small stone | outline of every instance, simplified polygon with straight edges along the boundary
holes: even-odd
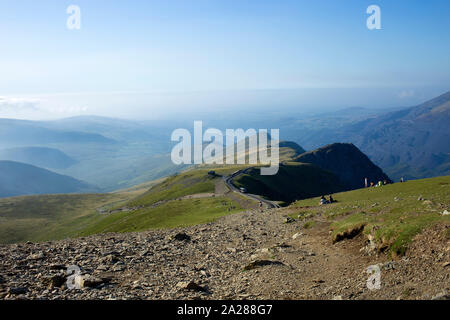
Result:
[[[205,271],[206,270],[201,270],[200,273],[201,275],[206,277],[210,277],[210,274]]]
[[[294,240],[303,235],[303,233],[297,233],[293,235],[292,238],[293,240],[294,238]]]
[[[84,276],[80,276],[79,279],[79,283],[81,288],[93,288],[97,287],[102,284],[109,281],[106,280],[108,279],[104,279],[98,278],[90,275],[86,275]]]
[[[314,279],[313,282],[318,283],[324,283],[326,282],[322,279]]]
[[[432,297],[432,300],[450,300],[450,295],[447,290],[443,290],[443,291],[436,295]]]
[[[180,233],[176,234],[173,238],[174,240],[181,241],[190,241],[191,239],[191,237],[185,233]]]
[[[271,265],[283,265],[283,263],[279,261],[271,260],[256,260],[251,262],[244,267],[244,270],[252,270],[258,267],[261,267]]]
[[[343,300],[343,297],[340,295],[336,295],[338,296],[335,296],[331,299],[334,300]]]
[[[32,254],[26,259],[31,260],[41,260],[45,258],[45,256],[43,252],[40,252],[36,254]]]
[[[107,271],[109,269],[107,265],[101,265],[97,267],[97,270],[102,271]]]
[[[205,288],[199,285],[193,281],[181,281],[177,283],[176,287],[181,290],[185,290],[200,291],[206,291]]]
[[[450,212],[448,210],[444,210],[442,213],[443,216],[448,215],[450,214]]]
[[[125,270],[125,269],[123,264],[119,264],[115,265],[112,269],[113,272],[120,272]]]
[[[384,270],[388,270],[395,269],[395,262],[391,261],[390,261],[388,262],[387,262],[383,264],[383,268]]]
[[[16,287],[14,288],[9,288],[8,293],[11,295],[17,295],[24,294],[28,292],[28,289],[24,287]]]
[[[286,224],[290,223],[295,222],[295,219],[294,219],[290,217],[285,217],[284,222]]]
[[[61,287],[66,281],[66,277],[62,275],[52,275],[54,276],[49,276],[44,278],[42,281],[43,284],[51,288]]]
[[[113,264],[119,261],[119,260],[115,255],[111,254],[109,255],[108,255],[102,259],[102,262],[107,263]]]

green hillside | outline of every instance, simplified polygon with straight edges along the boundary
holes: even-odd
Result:
[[[42,241],[66,238],[74,235],[85,227],[88,219],[98,215],[96,208],[100,207],[109,203],[119,203],[130,199],[134,194],[122,193],[124,194],[97,194],[51,195],[28,196],[0,199],[0,243],[12,243],[30,241]]]
[[[188,195],[203,193],[214,193],[216,183],[222,179],[222,177],[230,174],[235,171],[247,168],[249,165],[237,165],[218,168],[210,168],[206,169],[202,168],[193,168],[179,174],[173,175],[164,180],[139,197],[129,202],[129,206],[142,206],[151,205],[159,201],[175,199]],[[214,171],[216,175],[208,175],[209,171]]]
[[[140,231],[158,228],[172,228],[198,224],[212,221],[221,216],[243,210],[242,206],[236,201],[234,196],[225,193],[216,195],[216,184],[223,184],[222,177],[245,167],[239,166],[233,166],[228,168],[216,168],[214,175],[208,174],[212,169],[192,169],[174,176],[169,177],[138,197],[129,201],[121,207],[131,210],[121,211],[120,205],[111,209],[119,212],[104,216],[97,216],[89,222],[90,226],[79,235],[87,235],[104,232],[119,232]],[[189,199],[185,197],[191,195],[205,195],[199,198]]]
[[[214,197],[212,198],[173,200],[154,207],[147,207],[134,211],[117,213],[104,217],[98,216],[90,222],[91,225],[78,234],[84,236],[98,233],[111,232],[127,232],[142,231],[152,229],[173,228],[199,224],[210,222],[224,215],[241,211],[241,207],[233,201],[225,197]]]
[[[331,222],[331,240],[335,242],[354,235],[362,230],[366,237],[372,236],[376,242],[377,251],[388,251],[391,255],[395,256],[404,254],[412,238],[417,234],[434,223],[450,223],[450,215],[441,215],[445,210],[450,211],[450,176],[411,181],[378,187],[374,187],[336,194],[332,197],[339,202],[322,206],[318,205],[319,197],[295,202],[291,207],[297,210],[292,215],[295,219],[299,215],[307,220],[317,217],[324,217]]]
[[[45,241],[96,233],[114,231],[118,232],[144,230],[154,228],[167,228],[207,222],[223,215],[242,210],[242,206],[236,200],[237,195],[233,195],[229,198],[222,196],[193,199],[174,200],[185,196],[202,193],[215,193],[215,183],[223,181],[220,175],[226,175],[244,167],[240,166],[233,166],[228,168],[216,169],[217,176],[207,175],[210,170],[202,169],[190,170],[168,178],[148,183],[129,189],[114,193],[102,194],[90,194],[26,196],[0,199],[0,243],[11,243],[29,241]],[[140,209],[125,212],[107,213],[114,210],[129,207],[140,207]]]

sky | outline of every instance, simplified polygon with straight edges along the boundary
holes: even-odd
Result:
[[[450,90],[450,1],[399,0],[395,1],[333,0],[302,1],[298,0],[153,0],[148,1],[72,0],[0,0],[0,117],[31,119],[49,119],[80,115],[97,115],[141,119],[150,119],[184,115],[194,112],[216,113],[220,112],[279,111],[300,113],[315,110],[328,110],[358,106],[374,108],[384,108],[415,105]],[[369,5],[378,5],[381,11],[381,29],[369,30],[365,24],[370,15],[366,11]],[[71,4],[80,7],[81,29],[67,29],[67,9]]]

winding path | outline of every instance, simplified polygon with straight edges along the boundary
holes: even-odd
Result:
[[[243,170],[239,170],[228,176],[223,177],[225,183],[228,188],[232,191],[240,194],[244,196],[253,200],[260,201],[264,203],[270,208],[280,208],[280,206],[276,203],[272,201],[265,199],[258,195],[240,192],[240,190],[233,185],[233,179],[243,174],[246,174],[250,169],[254,169],[251,167]]]

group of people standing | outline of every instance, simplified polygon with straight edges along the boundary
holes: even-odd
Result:
[[[384,181],[379,180],[378,183],[375,184],[374,182],[370,182],[370,185],[367,178],[365,178],[364,184],[365,188],[370,187],[378,187],[389,184],[387,180],[382,180]],[[403,179],[402,177],[402,181],[403,183]]]

